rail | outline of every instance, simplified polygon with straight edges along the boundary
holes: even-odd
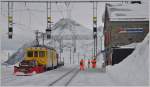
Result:
[[[76,66],[75,68],[74,68],[66,73],[64,74],[60,77],[54,81],[49,84],[48,86],[52,86],[56,84],[57,83],[70,74],[74,71],[76,72],[74,73],[73,74],[69,79],[64,85],[64,86],[68,86],[69,84],[78,73],[79,72],[79,68],[78,70]]]

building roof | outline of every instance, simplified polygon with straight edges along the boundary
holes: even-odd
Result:
[[[111,21],[148,21],[149,19],[149,17],[148,10],[149,12],[148,7],[148,1],[147,3],[145,2],[141,2],[141,4],[137,3],[132,4],[130,3],[114,4],[107,4],[108,13],[110,20]]]

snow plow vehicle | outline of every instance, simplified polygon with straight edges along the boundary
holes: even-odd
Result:
[[[57,53],[55,49],[54,48],[42,47],[44,46],[40,47],[39,46],[37,47],[31,47],[23,49],[25,50],[24,60],[19,63],[19,66],[14,66],[14,75],[32,75],[37,73],[41,73],[49,70],[55,69],[59,67],[64,65],[64,62],[60,61]]]

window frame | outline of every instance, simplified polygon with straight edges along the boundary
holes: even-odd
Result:
[[[33,51],[34,52],[34,57],[39,57],[39,52],[38,51]],[[36,54],[36,53],[38,53]],[[36,55],[36,56],[35,55]]]
[[[39,57],[46,57],[46,51],[39,51]],[[41,54],[42,52],[42,56]]]
[[[34,57],[34,52],[32,51],[27,51],[27,57]],[[29,52],[32,52],[32,56],[29,56]],[[30,55],[31,55],[31,54],[30,53]]]

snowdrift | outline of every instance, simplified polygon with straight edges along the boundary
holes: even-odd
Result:
[[[149,34],[148,34],[143,41],[144,42],[142,42],[138,44],[137,45],[134,52],[130,55],[127,58],[117,65],[113,66],[114,67],[109,68],[108,73],[112,75],[110,76],[113,76],[113,78],[117,78],[118,81],[120,85],[148,85],[148,79],[149,75],[148,70],[149,69],[148,66],[149,55],[148,57],[149,51]]]
[[[1,64],[6,65],[13,65],[17,63],[18,62],[22,61],[24,58],[24,53],[25,55],[24,48],[25,48],[33,46],[33,45],[36,43],[33,42],[25,44],[21,47],[8,58],[7,61],[6,61]]]
[[[0,61],[1,64],[8,60],[8,56],[12,55],[15,51],[16,50],[1,50],[0,55],[1,58]]]

